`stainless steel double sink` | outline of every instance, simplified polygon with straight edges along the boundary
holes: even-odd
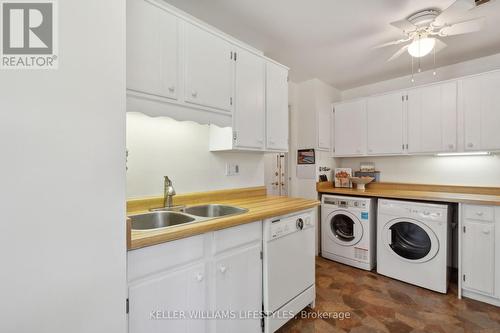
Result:
[[[200,205],[183,208],[179,211],[165,210],[158,210],[152,212],[128,216],[130,217],[132,230],[140,230],[144,231],[170,227],[187,224],[205,221],[216,218],[245,213],[248,209],[233,206],[213,204],[206,205]]]

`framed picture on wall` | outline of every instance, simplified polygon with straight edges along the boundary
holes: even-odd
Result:
[[[315,164],[315,150],[313,149],[302,149],[297,151],[297,164],[300,165],[306,165]]]

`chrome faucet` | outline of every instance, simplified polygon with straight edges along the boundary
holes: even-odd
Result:
[[[173,196],[175,196],[176,192],[171,181],[168,176],[164,176],[164,208],[172,208],[173,206]]]

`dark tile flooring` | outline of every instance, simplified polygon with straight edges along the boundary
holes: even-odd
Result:
[[[380,332],[411,333],[428,332],[445,333],[474,332],[485,333],[500,332],[500,308],[483,303],[468,299],[458,300],[456,284],[451,284],[447,295],[440,294],[379,275],[374,272],[368,272],[321,258],[317,258],[316,265],[316,286],[317,290],[316,309],[307,311],[310,318],[298,318],[294,319],[281,328],[278,333],[349,332]],[[324,318],[317,318],[318,313],[323,314]],[[346,318],[346,313],[350,313],[350,318]],[[344,319],[339,319],[344,314]]]

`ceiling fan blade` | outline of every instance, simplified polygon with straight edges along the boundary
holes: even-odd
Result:
[[[437,38],[436,39],[436,43],[434,49],[435,49],[435,53],[437,53],[441,51],[448,46],[447,45],[447,44],[443,42],[443,41]]]
[[[407,39],[402,39],[393,41],[379,45],[378,45],[372,48],[374,49],[378,49],[383,48],[388,46],[399,45],[409,41],[411,39],[405,38]]]
[[[386,61],[389,62],[394,60],[398,58],[402,55],[407,51],[409,45],[406,45],[401,48]]]
[[[405,20],[402,20],[390,23],[393,26],[399,29],[404,31],[405,33],[414,31],[418,28],[415,25],[408,21],[409,20],[403,19]]]
[[[457,0],[450,6],[446,9],[439,15],[436,18],[432,24],[433,26],[440,27],[444,26],[453,22],[455,22],[465,15],[469,10],[475,8],[475,0]]]
[[[445,36],[451,36],[470,33],[479,31],[483,29],[485,25],[485,17],[462,22],[451,25],[452,26],[445,27],[440,31],[440,35]]]

